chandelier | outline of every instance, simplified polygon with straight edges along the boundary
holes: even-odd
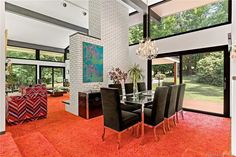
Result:
[[[139,47],[136,51],[136,55],[137,55],[143,58],[150,60],[156,58],[156,57],[158,53],[158,49],[155,45],[155,41],[153,41],[149,38],[147,38],[143,40],[139,43]]]

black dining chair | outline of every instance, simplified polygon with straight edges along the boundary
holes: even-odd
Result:
[[[109,84],[108,87],[111,88],[117,88],[119,91],[119,95],[122,95],[123,94],[122,89],[122,85],[120,84]]]
[[[121,133],[127,130],[127,129],[136,125],[139,125],[139,116],[136,114],[131,112],[123,111],[121,110],[120,103],[120,99],[119,90],[117,89],[105,88],[101,88],[102,106],[104,117],[104,127],[103,132],[102,139],[104,142],[105,133],[105,129],[110,129],[115,132],[118,133],[118,150],[120,147]]]
[[[156,129],[157,127],[162,124],[164,134],[166,133],[165,126],[165,122],[164,124],[165,118],[164,113],[165,115],[165,109],[168,92],[169,87],[160,87],[155,90],[155,91],[153,103],[153,107],[152,109],[148,108],[144,108],[144,121],[146,125],[154,129],[153,130],[153,131],[155,139],[157,142],[157,138]],[[141,117],[141,109],[133,111],[133,113],[139,114]]]
[[[128,94],[134,93],[133,92],[133,85],[134,87],[133,83],[125,83],[125,93]]]
[[[121,106],[121,110],[130,111],[131,112],[137,109],[137,105],[129,104],[122,103],[120,104]],[[108,87],[111,88],[116,88],[119,90],[119,94],[122,98],[123,93],[122,90],[122,85],[120,84],[109,84]]]
[[[141,92],[146,91],[146,86],[145,82],[138,82],[137,84],[138,92]]]
[[[183,108],[183,104],[185,89],[186,85],[184,84],[180,84],[178,90],[177,100],[176,107],[176,114],[177,122],[179,122],[178,113],[181,113],[182,119],[184,120]]]
[[[176,112],[176,104],[178,92],[178,87],[180,86],[176,85],[171,85],[170,87],[169,85],[169,89],[167,99],[165,110],[165,117],[167,120],[167,127],[169,131],[170,129],[170,124],[169,120],[173,117],[173,121],[176,126],[175,110]]]

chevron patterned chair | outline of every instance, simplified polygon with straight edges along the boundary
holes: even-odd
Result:
[[[45,86],[43,85],[38,85],[34,87],[27,87],[23,90],[23,94],[20,96],[11,96],[7,97],[7,121],[9,125],[12,125],[21,124],[25,122],[45,118],[47,117],[47,90]]]

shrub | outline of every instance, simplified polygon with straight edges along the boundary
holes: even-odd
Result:
[[[210,53],[210,55],[205,57],[201,59],[197,62],[197,82],[202,83],[218,86],[223,86],[223,82],[224,82],[223,78],[224,74],[224,60],[223,53],[221,52],[213,52],[215,53]]]

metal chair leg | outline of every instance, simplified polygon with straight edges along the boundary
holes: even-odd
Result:
[[[174,125],[177,126],[176,121],[176,116],[174,116],[173,119]]]
[[[184,121],[184,117],[183,110],[181,112],[182,118]]]
[[[179,123],[178,111],[177,113],[176,111],[176,115],[177,123]]]
[[[171,130],[170,126],[169,117],[167,120],[167,125],[169,132]]]
[[[121,133],[118,133],[118,139],[117,143],[118,143],[117,149],[120,149],[120,145],[121,137]]]
[[[166,134],[165,124],[165,120],[162,125],[163,125],[163,133]]]
[[[153,128],[154,137],[156,142],[158,141],[159,137],[157,137],[156,131],[156,127]]]
[[[104,126],[102,137],[102,141],[106,140],[105,139],[105,128]]]

